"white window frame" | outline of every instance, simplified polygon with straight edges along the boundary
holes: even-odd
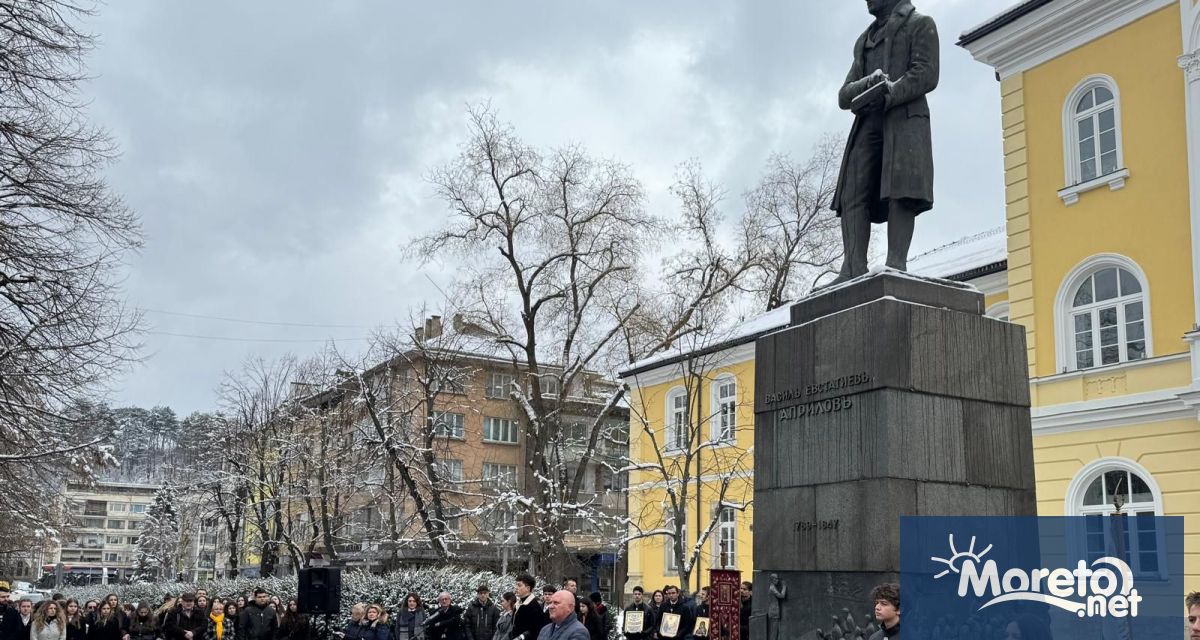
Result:
[[[109,502],[108,509],[109,513],[123,513],[127,512],[127,503]]]
[[[1151,290],[1144,272],[1138,264],[1126,256],[1113,253],[1102,253],[1087,258],[1070,271],[1060,284],[1055,303],[1055,334],[1056,372],[1062,373],[1079,370],[1075,365],[1073,303],[1075,290],[1090,276],[1103,269],[1114,267],[1126,270],[1137,279],[1142,289],[1143,312],[1146,347],[1145,358],[1133,362],[1141,362],[1154,357]],[[1128,365],[1128,361],[1122,360],[1119,364],[1097,365],[1085,371],[1093,371]],[[1124,330],[1123,324],[1120,331],[1123,336]]]
[[[482,468],[482,481],[485,486],[499,491],[508,490],[515,490],[517,487],[517,466],[513,464],[489,462],[484,462]]]
[[[1150,513],[1156,516],[1164,516],[1162,492],[1155,478],[1147,469],[1132,459],[1116,456],[1112,456],[1094,460],[1086,465],[1076,473],[1067,488],[1064,506],[1064,515],[1071,516],[1110,515],[1115,511],[1111,504],[1084,506],[1083,502],[1088,488],[1098,478],[1111,471],[1121,471],[1138,475],[1146,484],[1152,494],[1152,502],[1126,503],[1122,508],[1122,512],[1128,515],[1140,513]],[[1167,569],[1165,533],[1160,528],[1157,532],[1157,546],[1159,571],[1153,575],[1165,578]],[[1139,570],[1140,559],[1131,565],[1135,575],[1148,575]],[[1085,550],[1075,549],[1073,554],[1081,558],[1086,556]],[[1137,557],[1135,549],[1129,549],[1131,560]],[[1132,526],[1132,517],[1126,522]],[[1133,540],[1137,537],[1130,534],[1129,539]]]
[[[738,383],[736,377],[731,374],[722,374],[711,383],[713,409],[710,428],[710,439],[715,442],[732,443],[736,442],[737,430]],[[733,383],[733,393],[732,398],[725,398],[720,395],[721,386],[729,383]],[[732,404],[727,415],[725,409],[725,404]],[[725,417],[728,417],[730,423],[726,429]]]
[[[716,529],[716,535],[713,542],[713,568],[719,569],[724,568],[737,569],[737,549],[738,545],[737,534],[737,510],[730,507],[718,508],[715,516],[718,521]],[[725,554],[729,556],[730,562],[722,566],[722,543],[727,543]]]
[[[515,378],[512,374],[500,372],[489,372],[487,386],[485,394],[487,398],[494,399],[505,399],[509,397],[509,391],[512,387]]]
[[[684,450],[688,443],[689,419],[689,403],[687,390],[682,387],[676,387],[667,392],[664,409],[664,450],[670,452],[676,452]],[[682,409],[675,406],[676,400],[680,398],[684,399]]]
[[[146,511],[148,505],[141,503],[134,503],[131,507],[131,513],[136,514],[144,514]]]
[[[440,458],[435,461],[439,468],[438,471],[443,475],[445,480],[457,483],[462,483],[465,477],[463,459],[456,459]]]
[[[561,388],[561,381],[557,373],[544,373],[539,376],[539,384],[543,396],[556,397],[560,394]]]
[[[484,442],[490,443],[509,444],[518,444],[518,433],[517,424],[514,419],[491,416],[485,416],[484,420],[483,437]],[[508,435],[512,438],[499,437],[495,437],[498,433],[502,436]]]
[[[434,436],[440,438],[446,438],[460,440],[465,439],[465,414],[449,411],[440,411],[435,413],[432,418],[434,423],[431,427],[434,431]],[[442,429],[440,425],[445,425],[447,429]],[[456,417],[448,422],[447,418]]]
[[[1065,187],[1057,193],[1067,206],[1077,203],[1080,194],[1106,185],[1113,191],[1123,188],[1130,172],[1125,164],[1123,153],[1123,130],[1121,114],[1121,100],[1117,83],[1109,76],[1102,74],[1095,74],[1084,78],[1067,96],[1063,106],[1062,126],[1064,154]],[[1103,87],[1113,94],[1113,102],[1117,165],[1116,171],[1083,182],[1080,170],[1078,130],[1076,122],[1084,117],[1076,114],[1075,107],[1086,93],[1098,87]],[[1098,155],[1095,161],[1100,162]],[[1097,167],[1098,173],[1100,169],[1099,163]]]

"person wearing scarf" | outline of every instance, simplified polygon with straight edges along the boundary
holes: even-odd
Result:
[[[214,606],[209,614],[209,620],[208,627],[204,636],[204,640],[234,640],[236,633],[235,629],[236,625],[234,620],[228,620],[225,615],[225,611],[224,607],[218,607]]]

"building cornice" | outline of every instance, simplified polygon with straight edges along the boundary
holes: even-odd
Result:
[[[1190,391],[1186,388],[1180,388],[1126,395],[1118,397],[1033,408],[1031,412],[1033,432],[1035,436],[1066,433],[1095,429],[1122,427],[1174,420],[1197,419],[1197,409],[1183,398]]]
[[[720,351],[702,350],[684,355],[643,368],[622,373],[622,379],[633,388],[644,388],[658,385],[683,378],[686,372],[684,367],[690,362],[693,369],[703,369],[705,373],[715,376],[719,373],[719,369],[755,359],[756,336],[745,338],[749,341],[727,347]]]
[[[994,68],[1001,79],[1030,69],[1114,31],[1158,10],[1174,5],[1179,0],[1057,0],[1043,3],[1033,2],[1011,11],[1012,17],[1002,20],[1004,14],[975,29],[963,34],[958,42],[977,60]]]

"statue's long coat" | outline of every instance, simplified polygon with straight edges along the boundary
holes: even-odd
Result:
[[[887,98],[880,195],[880,203],[871,211],[872,222],[884,222],[887,218],[886,200],[904,198],[916,201],[919,213],[933,207],[933,166],[929,108],[925,95],[937,87],[939,76],[939,41],[935,23],[931,18],[917,12],[909,0],[902,0],[885,26],[885,73],[896,82]],[[875,69],[863,69],[864,49],[869,29],[858,38],[854,48],[854,62],[838,95],[840,108],[849,110],[852,98],[868,88],[867,78]],[[840,214],[843,209],[843,192],[849,163],[855,161],[850,152],[863,115],[857,115],[848,140],[832,208]]]

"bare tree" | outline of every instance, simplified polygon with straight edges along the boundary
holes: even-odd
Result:
[[[461,426],[453,423],[455,416],[474,409],[467,398],[476,392],[478,365],[473,361],[497,348],[492,336],[442,330],[439,317],[437,325],[414,321],[415,326],[376,331],[366,357],[356,363],[341,355],[340,366],[345,375],[340,393],[348,399],[360,422],[364,440],[387,464],[380,482],[388,482],[403,492],[402,504],[392,504],[386,530],[392,552],[412,540],[405,532],[414,524],[437,558],[444,560],[454,555],[448,542],[458,535],[450,523],[461,519],[466,512],[469,479],[454,477],[446,462],[450,439]],[[409,518],[396,516],[406,503],[413,509]]]
[[[700,172],[684,173],[678,192],[685,213],[679,232],[699,249],[684,254],[670,268],[687,295],[679,298],[680,315],[646,314],[647,300],[658,296],[645,287],[641,259],[667,223],[645,213],[642,186],[621,163],[593,158],[575,145],[543,153],[525,144],[486,107],[470,109],[471,136],[455,161],[433,173],[432,180],[451,209],[453,218],[445,228],[413,242],[413,253],[424,259],[455,255],[470,259],[458,298],[482,319],[522,378],[511,394],[523,411],[527,462],[525,496],[512,502],[520,510],[523,536],[532,546],[538,571],[567,572],[575,562],[563,539],[572,519],[595,513],[579,503],[580,490],[610,418],[621,403],[626,389],[616,384],[594,399],[582,438],[564,438],[564,410],[571,394],[584,394],[595,371],[607,371],[631,351],[635,356],[666,348],[691,329],[695,310],[732,288],[748,267],[737,257],[727,262],[711,229],[717,218],[704,204],[718,198],[700,184],[698,194],[687,191]],[[653,340],[633,339],[627,328],[637,323],[657,328]]]
[[[756,264],[747,285],[765,310],[777,308],[806,294],[824,276],[835,273],[842,256],[839,220],[829,208],[836,188],[843,144],[828,134],[815,145],[810,156],[800,163],[785,155],[774,155],[768,160],[762,178],[746,195],[747,214],[743,220],[742,231],[756,248]]]
[[[658,538],[665,540],[681,585],[688,585],[693,576],[700,577],[697,571],[721,522],[723,510],[743,511],[752,504],[752,445],[739,441],[738,408],[751,401],[732,378],[720,377],[726,354],[718,346],[730,335],[723,331],[704,330],[692,333],[676,347],[683,356],[675,363],[665,360],[662,365],[677,373],[683,385],[668,398],[653,392],[635,376],[632,380],[630,416],[631,448],[624,471],[634,475],[629,489],[638,508],[629,513],[628,534],[622,545],[641,539]],[[714,384],[735,384],[734,398],[729,402],[717,407]],[[662,422],[651,418],[664,405],[669,406]],[[716,557],[731,551],[714,544]],[[694,531],[695,543],[689,546],[689,530]]]
[[[231,563],[235,561],[233,551],[238,543],[233,537],[236,522],[241,520],[252,543],[257,543],[261,576],[274,575],[285,530],[285,493],[288,467],[293,460],[283,458],[296,434],[297,417],[290,395],[291,383],[297,378],[298,364],[296,357],[288,355],[272,363],[255,356],[247,360],[239,372],[226,374],[219,391],[226,440],[220,448],[222,459],[218,472],[216,497],[224,503],[218,505],[230,534]]]
[[[70,472],[86,475],[108,460],[99,446],[110,434],[79,438],[84,429],[63,411],[74,401],[95,395],[109,377],[135,357],[139,315],[124,308],[118,286],[122,257],[141,243],[137,219],[105,184],[101,170],[115,155],[115,147],[104,133],[86,122],[77,94],[84,58],[93,40],[73,26],[87,11],[67,0],[0,0],[0,169],[0,338],[0,484],[7,486],[56,486],[56,478]],[[59,524],[40,491],[9,491],[0,496],[0,523],[29,534],[56,535]]]

